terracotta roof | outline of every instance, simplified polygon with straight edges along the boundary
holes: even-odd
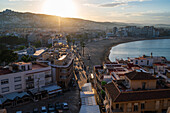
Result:
[[[106,90],[109,94],[112,99],[113,102],[121,102],[136,101],[142,101],[146,100],[161,99],[170,98],[170,89],[160,89],[150,90],[136,91],[132,91],[120,92],[115,83],[110,83],[106,85],[105,86]]]
[[[3,75],[8,74],[13,72],[8,69],[4,69],[0,68],[0,75]]]
[[[111,82],[113,83],[106,84],[105,87],[110,96],[111,96],[112,100],[115,100],[117,98],[120,93],[119,89],[115,86],[115,83]]]
[[[133,71],[133,72],[128,73],[124,74],[131,80],[156,80],[156,78],[152,76],[152,75],[148,73],[142,72]]]
[[[161,66],[166,66],[166,64],[160,63],[155,63],[152,65]]]
[[[157,89],[158,90],[154,90],[138,91],[134,91],[124,92],[119,95],[114,101],[115,102],[119,102],[134,101],[139,101],[146,100],[161,99],[170,98],[170,89],[163,90]]]

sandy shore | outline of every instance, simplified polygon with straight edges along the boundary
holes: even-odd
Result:
[[[170,37],[166,37],[150,38],[142,38],[126,37],[121,37],[123,38],[117,37],[116,39],[116,37],[112,39],[106,39],[98,41],[95,41],[87,43],[85,49],[84,47],[85,52],[85,56],[84,61],[86,65],[90,65],[91,68],[91,70],[94,65],[100,65],[105,61],[109,60],[108,55],[109,57],[110,51],[112,47],[122,43],[132,42],[133,41],[146,40],[161,39],[170,39]],[[87,60],[87,55],[90,54],[90,59],[92,60]]]

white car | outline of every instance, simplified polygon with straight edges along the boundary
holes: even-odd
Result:
[[[68,110],[69,108],[67,103],[63,103],[63,108],[64,110]]]
[[[42,106],[41,109],[41,113],[47,113],[47,108],[44,106]]]

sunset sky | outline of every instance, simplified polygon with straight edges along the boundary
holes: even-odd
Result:
[[[16,11],[25,12],[29,12],[47,14],[60,16],[67,17],[73,17],[80,18],[97,21],[102,21],[120,22],[137,23],[141,23],[162,24],[170,24],[170,0],[0,0],[0,11],[2,11],[8,8]]]

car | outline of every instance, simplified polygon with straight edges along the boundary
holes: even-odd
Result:
[[[41,113],[48,113],[47,110],[46,106],[42,106],[41,109]]]
[[[62,103],[57,102],[55,105],[55,108],[58,110],[62,110],[63,108]]]
[[[39,112],[38,108],[34,108],[33,111],[33,113],[39,113]]]
[[[63,103],[63,108],[64,110],[68,110],[69,109],[68,104],[69,103]]]
[[[48,112],[51,113],[56,113],[55,106],[54,106],[51,104],[49,104],[48,107]]]
[[[16,111],[16,113],[22,113],[22,111]]]

